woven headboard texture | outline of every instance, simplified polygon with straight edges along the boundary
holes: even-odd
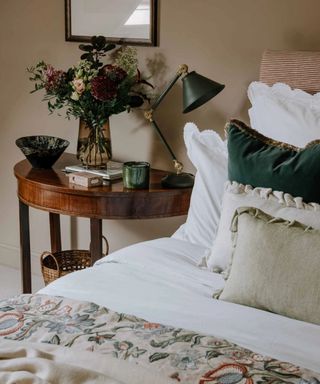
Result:
[[[260,69],[260,81],[270,85],[279,82],[285,83],[294,88],[298,88],[312,94],[320,91],[320,51],[280,51],[268,50],[264,52]]]

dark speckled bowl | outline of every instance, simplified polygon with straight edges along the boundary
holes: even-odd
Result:
[[[16,144],[21,150],[31,164],[35,168],[44,168],[46,169],[51,168],[68,146],[70,143],[66,140],[61,138],[50,136],[36,135],[38,136],[30,136],[22,137],[16,140]]]

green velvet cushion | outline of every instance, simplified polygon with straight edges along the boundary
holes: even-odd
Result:
[[[298,148],[285,143],[275,141],[264,136],[237,120],[231,120],[227,125],[229,161],[228,166],[229,180],[255,187],[263,187],[270,188],[274,190],[286,192],[296,197],[302,197],[305,202],[315,202],[320,203],[320,141],[314,141],[310,143],[304,148]]]

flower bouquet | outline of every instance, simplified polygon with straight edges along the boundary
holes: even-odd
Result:
[[[115,45],[108,43],[103,36],[93,36],[90,44],[82,44],[78,47],[84,52],[79,63],[65,71],[56,69],[52,66],[42,61],[35,66],[27,69],[31,75],[30,80],[36,84],[33,92],[44,89],[45,93],[43,100],[47,102],[50,113],[65,107],[67,118],[73,116],[80,119],[80,124],[77,154],[83,165],[91,167],[105,167],[107,162],[112,157],[109,123],[109,116],[141,106],[145,100],[150,101],[143,87],[148,86],[153,87],[149,82],[142,78],[138,68],[137,51],[131,47],[124,47],[117,49]],[[110,55],[111,62],[105,65],[102,60],[109,51],[113,51]]]

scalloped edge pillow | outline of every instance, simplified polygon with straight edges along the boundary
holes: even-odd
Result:
[[[252,186],[240,184],[236,182],[227,182],[225,188],[222,205],[222,210],[220,222],[216,239],[207,260],[207,265],[210,270],[216,272],[221,272],[227,269],[231,261],[233,248],[232,244],[231,225],[234,214],[237,209],[241,207],[252,207],[260,209],[270,215],[288,220],[295,220],[317,229],[320,229],[320,205],[315,203],[307,204],[299,197],[295,198],[290,195],[283,192],[272,191],[270,188],[253,188]]]
[[[226,144],[217,133],[211,130],[205,130],[201,132],[194,123],[187,123],[184,128],[184,139],[189,158],[197,170],[188,213],[186,221],[171,237],[203,246],[207,248],[211,248],[215,239],[221,214],[221,205],[224,187],[227,177],[227,168],[228,156]]]
[[[250,125],[259,132],[273,139],[291,144],[299,147],[303,147],[309,142],[320,138],[320,92],[313,95],[298,89],[293,89],[287,85],[280,82],[270,86],[260,82],[252,82],[248,88],[248,97],[252,105],[252,109],[249,109]]]

